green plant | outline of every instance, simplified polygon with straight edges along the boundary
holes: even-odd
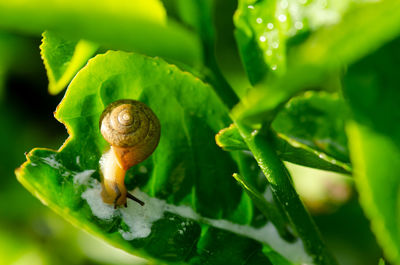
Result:
[[[209,0],[81,1],[20,0],[0,2],[0,26],[4,29],[43,35],[42,56],[48,73],[50,93],[56,94],[70,84],[54,116],[68,128],[69,138],[58,151],[40,148],[32,150],[27,156],[28,160],[16,172],[18,180],[46,205],[75,225],[130,253],[161,263],[222,264],[338,264],[323,241],[317,227],[298,195],[283,160],[310,167],[353,175],[361,203],[387,260],[400,265],[400,239],[398,213],[400,158],[400,93],[398,87],[398,70],[400,22],[400,2],[385,0],[379,1],[345,0],[336,1],[240,0],[234,16],[234,33],[238,51],[247,77],[236,82],[235,76],[240,70],[229,52],[235,46],[226,35],[233,34],[233,29],[218,22],[231,20],[225,6],[232,4]],[[99,117],[106,105],[116,100],[126,98],[139,100],[150,106],[161,122],[161,139],[158,147],[150,159],[128,171],[125,185],[146,203],[144,208],[131,202],[126,209],[103,204],[100,195],[99,159],[108,146],[98,130]]]

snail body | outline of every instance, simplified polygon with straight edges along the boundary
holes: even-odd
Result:
[[[135,100],[123,99],[114,102],[107,106],[101,115],[99,125],[101,133],[106,141],[110,144],[110,148],[102,157],[100,161],[100,168],[102,172],[102,198],[105,203],[114,204],[114,206],[126,205],[126,197],[130,198],[143,205],[143,203],[132,195],[127,192],[124,182],[126,171],[133,166],[143,161],[151,155],[157,146],[160,138],[160,123],[158,119],[151,109],[143,103]]]

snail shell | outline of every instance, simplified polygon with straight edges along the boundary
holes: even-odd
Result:
[[[110,143],[116,155],[121,168],[125,170],[141,162],[152,154],[159,142],[160,136],[160,123],[158,119],[151,109],[143,103],[135,100],[123,99],[114,102],[107,106],[100,117],[100,130],[106,141]]]
[[[134,100],[122,99],[114,102],[107,106],[100,117],[100,131],[106,141],[110,143],[111,149],[104,153],[99,162],[102,175],[102,190],[101,195],[104,203],[114,204],[114,208],[121,205],[127,206],[127,198],[131,199],[143,206],[144,202],[134,196],[127,191],[124,181],[126,172],[129,168],[141,162],[151,155],[158,144],[160,137],[160,122],[152,110],[143,103]]]

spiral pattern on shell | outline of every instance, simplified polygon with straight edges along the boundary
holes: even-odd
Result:
[[[125,99],[118,100],[108,105],[103,112],[100,118],[100,130],[105,140],[111,144],[111,146],[128,148],[145,146],[153,151],[157,145],[160,137],[160,123],[158,119],[151,109],[143,103],[135,100]]]

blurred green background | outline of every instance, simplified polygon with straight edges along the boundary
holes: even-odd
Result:
[[[58,96],[50,96],[47,91],[48,82],[39,51],[40,38],[30,38],[3,32],[0,36],[0,86],[1,90],[0,107],[1,136],[0,163],[1,182],[0,189],[0,264],[27,264],[31,265],[48,264],[148,264],[144,260],[132,256],[110,246],[77,229],[49,210],[20,185],[15,178],[14,170],[25,161],[24,153],[38,146],[56,149],[60,147],[68,135],[63,125],[57,122],[52,114],[62,97],[63,92]],[[370,230],[369,225],[360,208],[351,177],[287,164],[294,177],[298,191],[314,216],[328,245],[338,259],[340,264],[377,264],[382,254]],[[240,77],[240,69],[234,69],[229,61],[238,59],[233,56],[231,60],[219,60],[226,63],[222,67],[232,83],[244,82]],[[221,56],[226,59],[232,50],[228,49]]]
[[[0,32],[0,139],[1,143],[0,158],[0,264],[27,264],[31,265],[50,264],[149,264],[144,260],[133,256],[111,247],[74,227],[52,212],[19,184],[13,171],[26,160],[24,154],[35,147],[59,148],[68,136],[64,126],[54,119],[53,114],[63,95],[53,96],[48,94],[48,82],[39,49],[40,37],[28,37],[12,33]],[[296,187],[312,214],[328,246],[337,258],[340,264],[359,265],[377,264],[382,254],[371,231],[369,222],[365,217],[358,202],[358,196],[355,191],[352,178],[345,176],[288,164],[287,165],[294,178]],[[229,6],[221,2],[217,6],[217,10],[224,9],[223,16],[218,17],[216,24],[218,34],[217,51],[218,61],[223,73],[240,97],[247,92],[239,89],[248,86],[237,52],[233,35],[232,16],[236,7],[233,0]]]

